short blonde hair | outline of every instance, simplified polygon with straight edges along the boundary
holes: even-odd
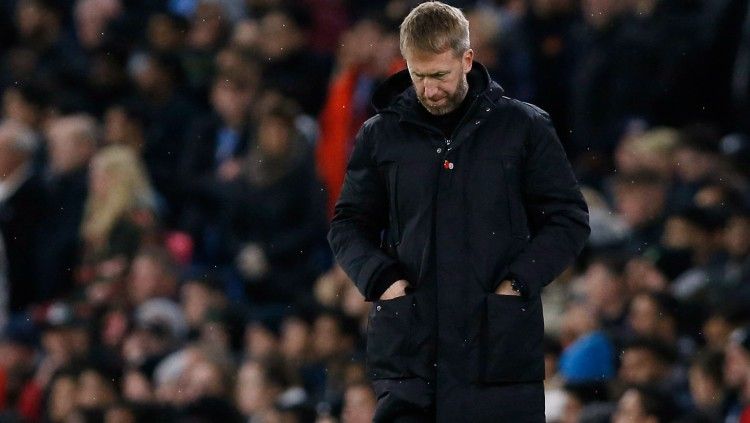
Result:
[[[411,11],[400,25],[400,48],[402,56],[406,57],[406,52],[414,49],[425,52],[439,54],[449,49],[453,50],[456,56],[460,56],[470,48],[469,31],[469,23],[461,10],[455,7],[436,1],[431,1],[420,4]]]

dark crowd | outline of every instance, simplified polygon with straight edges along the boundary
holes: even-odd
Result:
[[[398,51],[398,24],[415,3],[407,0],[0,0],[0,232],[0,420],[4,422],[370,422],[377,399],[365,377],[364,334],[370,306],[333,260],[325,236],[356,131],[373,112],[369,100],[377,84],[405,65]],[[749,0],[449,0],[467,13],[475,56],[510,95],[549,111],[590,207],[591,236],[581,259],[543,292],[546,329],[546,409],[549,422],[750,422],[750,33]]]

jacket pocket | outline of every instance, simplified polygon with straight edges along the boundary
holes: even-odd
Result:
[[[368,317],[367,345],[366,350],[368,375],[373,379],[396,378],[412,376],[409,370],[412,353],[411,334],[415,311],[414,293],[410,293],[394,299],[375,301]]]
[[[483,345],[483,368],[481,374],[483,381],[487,383],[540,381],[544,379],[543,340],[544,330],[540,296],[526,300],[518,296],[489,293],[486,299],[486,314]]]

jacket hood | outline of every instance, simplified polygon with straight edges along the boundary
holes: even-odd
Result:
[[[400,114],[412,108],[417,99],[416,94],[409,73],[408,69],[404,69],[391,76],[378,86],[373,96],[372,105],[378,113],[390,110]],[[467,79],[471,87],[472,91],[480,95],[485,94],[493,101],[503,95],[504,91],[501,86],[491,80],[490,76],[486,68],[480,63],[474,60],[471,71],[467,74]]]

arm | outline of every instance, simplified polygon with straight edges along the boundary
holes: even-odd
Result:
[[[523,196],[532,236],[531,241],[509,266],[509,275],[519,281],[526,297],[536,295],[571,263],[581,251],[590,231],[588,223],[588,209],[569,163],[547,114],[541,111],[533,120],[526,146],[527,154],[526,164],[523,170]]]
[[[385,228],[388,216],[388,201],[386,183],[380,176],[371,155],[373,139],[368,134],[368,121],[357,135],[354,149],[348,165],[341,193],[335,207],[334,214],[328,235],[328,239],[337,261],[367,300],[372,301],[378,299],[392,283],[403,278],[402,270],[397,260],[391,257],[379,248],[381,231]]]

